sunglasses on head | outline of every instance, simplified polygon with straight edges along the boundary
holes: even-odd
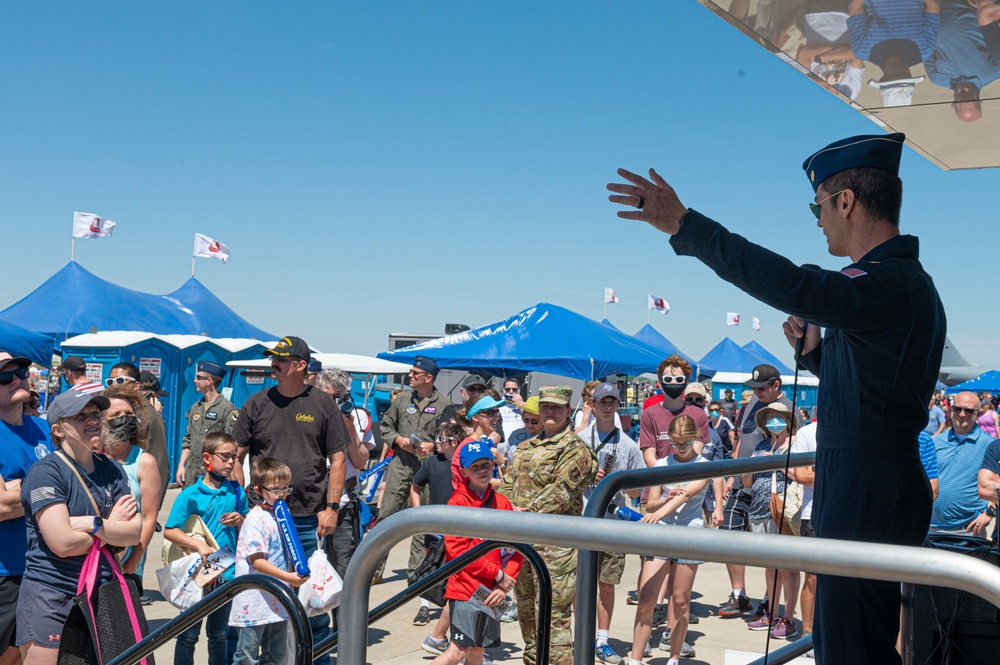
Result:
[[[662,383],[669,384],[683,384],[687,382],[687,377],[683,376],[673,376],[665,375],[661,377]]]
[[[16,369],[8,371],[0,372],[0,385],[8,385],[12,383],[15,377],[21,380],[25,380],[29,375],[29,369],[25,367],[20,367]]]
[[[120,377],[109,378],[105,380],[105,384],[108,388],[114,385],[122,385],[129,382],[135,382],[136,380],[130,377],[126,376],[118,376]]]

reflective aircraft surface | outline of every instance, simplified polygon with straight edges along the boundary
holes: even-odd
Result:
[[[700,3],[888,131],[904,132],[909,145],[945,170],[1000,166],[1000,44],[1000,0],[698,0]]]

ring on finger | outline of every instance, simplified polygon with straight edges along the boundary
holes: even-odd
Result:
[[[645,202],[643,197],[638,195],[636,195],[638,199],[638,202],[635,207],[640,210],[643,208]]]

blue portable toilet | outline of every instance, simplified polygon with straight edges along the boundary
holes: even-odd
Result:
[[[90,380],[103,383],[108,377],[113,366],[121,362],[128,362],[138,367],[140,371],[149,371],[158,379],[163,389],[171,394],[162,398],[164,423],[166,428],[168,453],[170,460],[170,468],[174,469],[179,459],[180,447],[179,440],[176,436],[177,424],[170,405],[176,394],[179,369],[179,349],[154,334],[125,331],[107,331],[76,336],[64,341],[61,346],[64,358],[70,355],[81,356],[87,365],[87,375]]]
[[[230,389],[230,401],[239,408],[252,394],[276,385],[276,381],[270,378],[269,370],[262,368],[259,371],[236,367],[227,367],[227,374],[222,385]],[[275,342],[269,343],[251,339],[219,339],[215,341],[229,349],[229,361],[256,360],[263,360],[263,351],[274,346]]]

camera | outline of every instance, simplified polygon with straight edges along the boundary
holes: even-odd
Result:
[[[336,400],[340,406],[341,414],[350,416],[356,408],[349,394],[344,396],[338,396]]]

